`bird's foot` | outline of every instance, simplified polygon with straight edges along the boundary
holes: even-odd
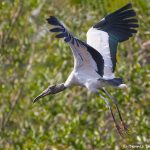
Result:
[[[118,132],[120,136],[123,136],[123,133],[121,127],[117,124],[115,125]]]

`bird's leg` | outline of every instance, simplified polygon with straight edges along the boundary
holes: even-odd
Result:
[[[65,87],[64,83],[60,83],[62,84],[58,84],[56,85],[50,86],[39,95],[32,101],[35,102],[39,100],[41,98],[51,94],[55,94],[60,92],[66,89],[68,87]]]
[[[121,113],[117,104],[117,101],[113,98],[115,97],[111,96],[103,87],[102,91],[112,100],[115,105],[116,108],[119,115],[119,117],[123,126],[125,131],[128,131],[128,128],[123,119]]]
[[[109,100],[104,97],[100,94],[98,95],[104,100],[105,100],[106,105],[107,105],[111,113],[113,119],[118,132],[121,136],[123,135],[121,129],[116,120],[113,112],[110,105]]]

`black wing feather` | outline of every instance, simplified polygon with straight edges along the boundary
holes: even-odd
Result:
[[[64,32],[64,29],[62,28],[54,28],[49,30],[51,31],[49,32]]]
[[[49,24],[63,27],[61,23],[58,21],[56,17],[52,16],[47,19],[45,20],[47,20]]]
[[[64,40],[65,42],[69,42],[71,40],[71,36],[69,34]]]
[[[59,32],[61,33],[55,36],[58,38],[64,38],[65,43],[66,42],[70,42],[70,40],[72,44],[74,44],[74,40],[78,40],[72,36],[64,27],[58,20],[56,17],[52,16],[50,16],[47,20],[49,24],[54,25],[59,27],[55,28],[49,30],[52,32]]]

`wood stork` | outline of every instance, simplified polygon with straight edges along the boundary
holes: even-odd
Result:
[[[34,102],[47,95],[51,94],[55,94],[64,90],[74,85],[78,85],[86,88],[90,91],[94,93],[99,95],[106,103],[110,111],[116,127],[120,135],[122,135],[122,130],[128,131],[127,127],[123,120],[116,101],[114,97],[113,97],[106,91],[105,87],[112,86],[118,88],[127,88],[126,84],[124,84],[122,79],[115,77],[114,73],[116,66],[116,56],[118,43],[128,40],[133,34],[137,32],[136,28],[138,27],[138,22],[136,18],[136,13],[132,8],[132,4],[128,2],[128,4],[116,11],[108,15],[97,23],[87,31],[87,42],[84,42],[75,37],[70,33],[68,31],[63,25],[55,16],[51,16],[47,19],[48,23],[56,27],[50,30],[52,32],[60,32],[56,36],[56,38],[63,38],[65,42],[69,45],[72,51],[74,58],[74,67],[71,73],[65,82],[57,85],[50,86],[32,101]],[[123,129],[117,123],[113,112],[109,102],[108,98],[112,100],[113,104],[114,103],[123,127]],[[101,90],[104,95],[104,93],[109,97],[107,98],[100,93]]]

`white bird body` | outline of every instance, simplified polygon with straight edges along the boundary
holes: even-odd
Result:
[[[69,33],[62,23],[60,23],[56,17],[52,16],[47,19],[48,23],[52,25],[57,26],[49,31],[54,32],[60,32],[55,36],[58,38],[63,38],[65,42],[69,45],[72,51],[74,59],[74,67],[71,73],[67,79],[65,83],[60,84],[52,86],[50,86],[38,96],[34,100],[34,102],[43,97],[50,94],[55,94],[62,91],[70,86],[77,85],[85,87],[90,91],[97,94],[99,93],[99,90],[103,91],[113,102],[115,105],[119,114],[120,119],[125,129],[128,129],[124,123],[120,113],[119,109],[115,100],[105,89],[105,87],[110,86],[120,88],[124,88],[127,86],[123,82],[121,78],[115,78],[114,72],[116,65],[116,59],[117,49],[118,43],[128,40],[132,35],[138,31],[134,29],[138,27],[137,19],[133,18],[137,15],[132,8],[132,6],[130,3],[116,11],[108,15],[88,30],[87,35],[87,42],[83,42]],[[121,134],[120,128],[116,121],[108,100],[108,99],[99,94],[102,99],[104,99],[111,112],[114,121],[117,129],[120,134]]]
[[[102,86],[101,81],[96,80],[99,79],[99,75],[93,70],[91,68],[90,74],[88,68],[87,70],[83,67],[81,67],[81,68],[76,71],[77,70],[73,70],[67,79],[64,85],[66,86],[64,87],[69,87],[75,85],[79,85],[85,87],[90,91],[96,93],[94,92],[98,92],[98,89],[101,88],[102,88]]]

